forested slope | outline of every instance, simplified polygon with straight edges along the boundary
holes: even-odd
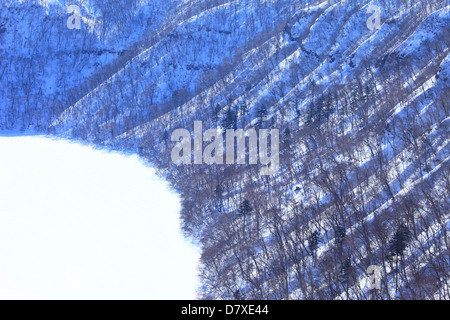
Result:
[[[446,1],[376,1],[382,15],[379,28],[369,28],[369,1],[255,1],[198,0],[190,1],[117,1],[102,6],[102,1],[85,1],[82,7],[83,22],[81,30],[69,30],[66,25],[65,1],[3,1],[0,13],[0,129],[34,129],[124,151],[135,152],[152,162],[180,193],[183,201],[182,220],[186,235],[199,241],[202,247],[201,298],[241,299],[450,299],[449,283],[450,199],[449,96],[450,69],[449,48],[450,4]],[[203,121],[203,128],[280,129],[280,170],[273,176],[262,175],[258,165],[174,165],[171,159],[171,134],[177,127],[193,131],[194,121]],[[380,289],[368,290],[368,266],[380,266],[382,275]]]

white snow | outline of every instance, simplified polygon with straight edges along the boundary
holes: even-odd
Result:
[[[197,275],[200,252],[198,248],[184,239],[181,233],[179,218],[180,205],[178,195],[169,189],[168,184],[156,176],[153,169],[144,165],[137,157],[97,150],[79,144],[39,136],[17,137],[0,137],[0,299],[195,299],[199,284]]]

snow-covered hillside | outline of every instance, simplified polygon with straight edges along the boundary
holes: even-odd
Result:
[[[153,163],[181,194],[183,227],[186,234],[202,243],[201,296],[205,298],[246,299],[449,299],[450,157],[449,137],[450,57],[450,4],[445,0],[421,1],[384,0],[374,1],[273,0],[204,0],[112,2],[107,6],[93,0],[84,2],[82,16],[99,22],[92,27],[85,19],[80,30],[67,30],[64,2],[5,2],[0,13],[1,69],[0,128],[32,128],[59,136],[86,141],[117,150],[135,153]],[[171,160],[171,133],[180,127],[193,131],[194,121],[203,121],[203,128],[280,129],[280,169],[275,176],[262,176],[258,165],[175,165]],[[371,290],[367,287],[368,266],[378,266],[382,270],[381,289]]]

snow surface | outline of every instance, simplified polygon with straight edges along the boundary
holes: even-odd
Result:
[[[0,299],[195,299],[198,286],[198,263],[200,254],[198,248],[184,239],[181,233],[179,218],[180,205],[178,195],[171,191],[167,183],[156,176],[153,169],[146,166],[135,156],[128,156],[99,150],[63,140],[53,140],[42,136],[12,137],[0,136]]]

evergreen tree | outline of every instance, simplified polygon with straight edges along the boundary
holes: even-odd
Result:
[[[219,120],[219,116],[220,112],[221,109],[219,105],[215,105],[217,106],[213,109],[212,118],[213,124],[217,126]]]
[[[259,121],[259,124],[261,127],[264,120],[267,115],[267,109],[265,105],[266,104],[260,104],[257,109],[257,117]]]
[[[322,118],[328,119],[331,115],[333,112],[333,102],[331,94],[327,94],[325,98],[323,100],[322,108],[320,111],[322,114]]]
[[[222,203],[222,199],[223,189],[220,184],[218,184],[215,189],[216,202],[217,204],[217,209],[219,213],[222,213],[223,208]]]
[[[336,245],[340,247],[342,246],[345,238],[346,232],[345,228],[343,226],[339,225],[335,228],[334,232],[335,240]]]
[[[253,210],[253,208],[249,201],[246,198],[240,205],[238,211],[238,213],[242,215],[246,215],[252,212]]]
[[[248,106],[245,102],[241,104],[240,109],[241,114],[245,117],[248,114],[249,110]]]
[[[321,233],[317,230],[316,229],[308,238],[308,246],[310,250],[311,251],[313,252],[317,250],[319,242],[320,234]]]
[[[311,102],[308,111],[307,119],[306,123],[309,124],[315,122],[321,123],[324,119],[328,119],[333,112],[333,103],[332,96],[329,94],[320,96],[316,102]]]
[[[316,108],[314,102],[311,102],[309,105],[307,117],[306,124],[310,124],[314,122],[316,118],[315,113],[316,115]]]
[[[284,144],[289,144],[290,142],[291,134],[291,132],[288,126],[284,131],[283,134],[282,139],[284,140],[282,140]]]
[[[238,211],[239,215],[242,216],[243,216],[243,225],[242,223],[243,237],[247,236],[246,235],[246,216],[250,214],[253,210],[253,208],[249,201],[246,198],[240,205]]]
[[[163,142],[164,141],[167,141],[169,138],[169,132],[166,130],[165,129],[162,137]]]
[[[237,129],[237,116],[234,111],[230,108],[228,108],[223,119],[221,124],[223,129],[224,129],[224,134],[226,131],[226,129]]]
[[[350,278],[351,280],[352,270],[352,265],[351,258],[348,258],[344,260],[340,267],[339,279],[342,283],[347,284],[349,284]]]
[[[239,108],[239,111],[241,115],[241,126],[244,127],[245,121],[246,116],[248,115],[249,111],[248,105],[244,102],[244,104],[243,102]]]
[[[402,256],[405,249],[410,238],[410,233],[408,229],[405,225],[401,224],[397,229],[391,241],[390,240],[389,249],[390,255],[391,257],[398,256]]]
[[[370,86],[368,85],[364,87],[364,103],[367,103],[373,99],[373,94]]]

